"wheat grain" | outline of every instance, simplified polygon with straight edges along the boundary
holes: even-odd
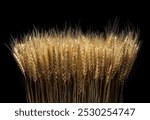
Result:
[[[139,48],[140,44],[138,41],[138,33],[137,35],[132,32],[117,34],[110,32],[105,36],[90,33],[85,35],[77,31],[73,32],[69,31],[58,32],[53,30],[54,31],[40,33],[37,31],[25,36],[21,42],[15,41],[12,47],[13,54],[24,76],[25,76],[27,92],[27,101],[30,102],[120,102],[121,99],[124,82],[128,75],[136,58]]]

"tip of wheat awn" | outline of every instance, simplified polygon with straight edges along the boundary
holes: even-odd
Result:
[[[138,35],[130,31],[120,33],[108,32],[105,36],[91,33],[84,34],[80,31],[66,31],[58,32],[53,30],[51,31],[41,33],[37,31],[27,35],[20,41],[15,41],[12,47],[12,51],[15,58],[19,66],[25,77],[26,82],[27,94],[27,98],[28,102],[119,102],[121,98],[123,85],[125,80],[129,73],[136,58],[139,48],[140,44],[138,40]]]

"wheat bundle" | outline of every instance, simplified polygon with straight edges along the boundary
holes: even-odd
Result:
[[[26,83],[27,99],[28,102],[73,102],[77,103],[84,102],[121,102],[122,98],[122,93],[124,82],[129,74],[129,73],[136,58],[140,45],[138,41],[138,35],[133,32],[124,32],[117,34],[114,32],[108,32],[105,36],[91,33],[85,34],[81,32],[77,31],[69,31],[57,32],[53,30],[48,32],[34,32],[25,36],[21,41],[16,40],[12,45],[12,51],[15,58],[25,78]]]

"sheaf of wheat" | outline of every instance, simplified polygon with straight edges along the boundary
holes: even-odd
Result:
[[[138,35],[131,31],[127,32],[118,33],[112,32],[108,32],[105,36],[101,34],[100,35],[92,33],[84,34],[78,30],[74,31],[66,31],[58,32],[54,31],[43,32],[41,33],[37,31],[27,35],[20,40],[14,40],[12,47],[13,56],[14,56],[17,62],[19,67],[23,74],[26,82],[25,87],[26,85],[27,101],[30,102],[35,102],[39,103],[44,102],[51,102],[66,103],[71,102],[75,103],[86,102],[86,103],[93,102],[121,102],[122,98],[122,93],[124,82],[128,76],[130,71],[137,56],[140,44],[138,40]]]

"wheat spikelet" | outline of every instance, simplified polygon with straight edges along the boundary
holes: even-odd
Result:
[[[15,41],[12,45],[12,51],[15,58],[24,76],[25,76],[27,92],[27,101],[30,102],[121,102],[122,92],[124,82],[128,75],[136,58],[139,48],[140,44],[138,41],[138,35],[131,32],[124,32],[120,34],[116,34],[110,31],[106,36],[93,34],[91,33],[85,35],[78,31],[68,31],[58,32],[56,31],[40,33],[37,31],[25,36],[21,42]]]

